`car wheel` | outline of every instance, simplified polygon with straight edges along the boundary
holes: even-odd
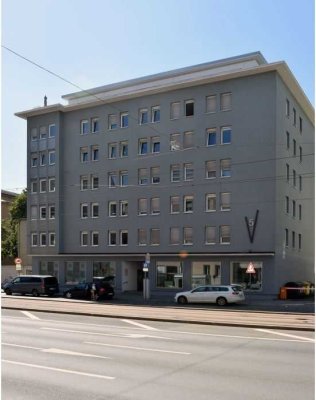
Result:
[[[34,297],[38,297],[39,295],[38,291],[35,289],[33,289],[32,292],[32,296]]]
[[[65,297],[69,299],[73,297],[72,296],[71,292],[66,292],[65,295]]]
[[[12,295],[12,293],[10,289],[6,289],[5,291],[6,295]]]
[[[188,302],[187,298],[184,296],[180,296],[177,301],[179,304],[187,304]]]
[[[225,306],[227,304],[227,300],[223,297],[218,297],[216,301],[217,305],[221,306]]]

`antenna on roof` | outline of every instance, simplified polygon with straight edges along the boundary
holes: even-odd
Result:
[[[45,94],[44,99],[44,107],[47,107],[47,97]]]

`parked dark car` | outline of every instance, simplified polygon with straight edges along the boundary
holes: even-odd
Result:
[[[91,293],[92,283],[79,283],[79,284],[66,288],[63,293],[63,296],[67,298],[73,298],[91,300]],[[96,286],[96,300],[111,299],[114,297],[114,290],[112,286],[109,282],[96,281],[96,283],[94,278],[94,282]]]
[[[301,298],[305,296],[305,291],[304,284],[303,282],[299,282],[291,281],[293,282],[288,282],[283,286],[287,288],[287,298],[290,299],[294,299]]]
[[[45,295],[52,296],[55,294],[59,293],[59,285],[56,277],[52,276],[44,275],[21,275],[16,277],[9,282],[5,283],[3,287],[4,292],[8,295],[12,295],[12,293],[18,293],[23,295],[27,294],[31,294],[35,296]]]

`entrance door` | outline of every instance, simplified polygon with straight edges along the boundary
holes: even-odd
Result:
[[[143,270],[141,269],[137,269],[137,291],[143,291]]]

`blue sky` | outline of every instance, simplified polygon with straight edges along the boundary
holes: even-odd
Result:
[[[86,89],[120,81],[260,50],[268,62],[285,60],[310,100],[314,105],[314,74],[315,70],[314,47],[314,0],[308,0],[91,0],[2,0],[2,44],[24,56]],[[77,91],[74,87],[22,60],[6,50],[2,48],[2,189],[20,192],[26,185],[26,122],[14,116],[15,112],[43,105],[44,94],[48,96],[48,104],[62,102],[61,95]]]

